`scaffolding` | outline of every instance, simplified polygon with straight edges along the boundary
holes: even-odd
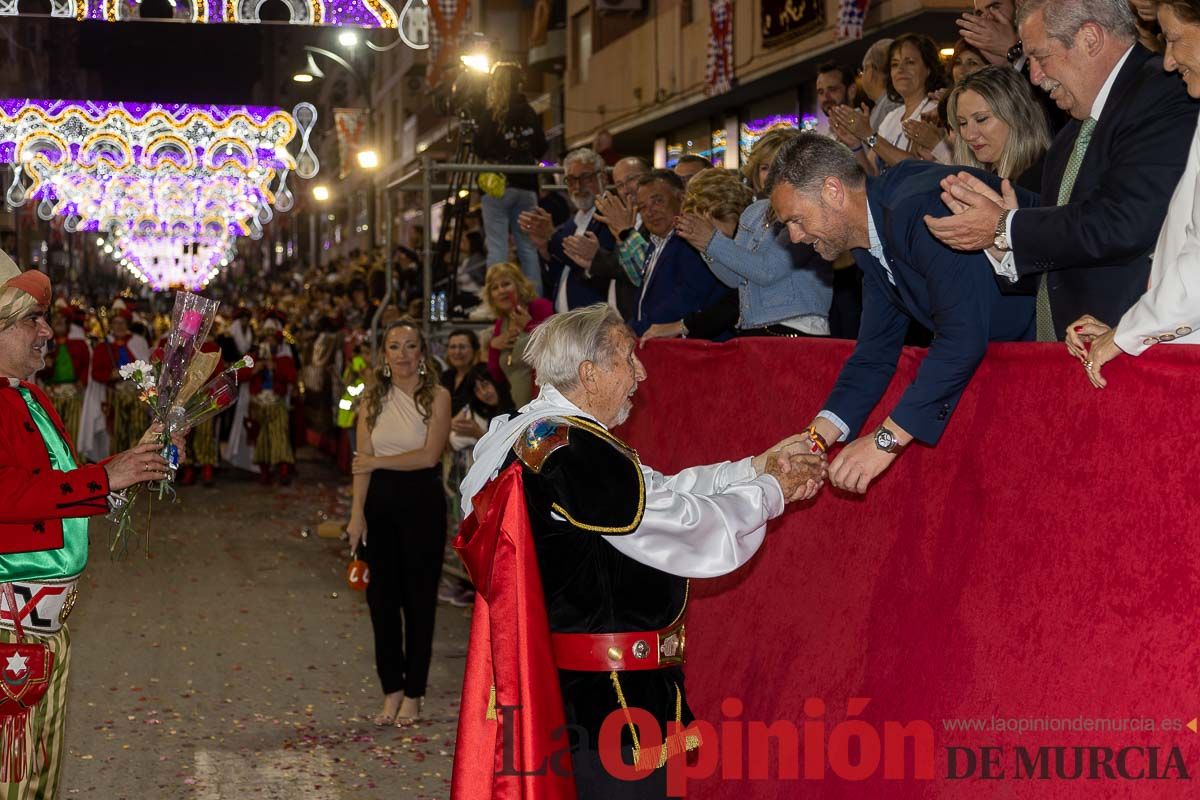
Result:
[[[432,224],[432,211],[435,204],[435,195],[439,196],[438,202],[448,201],[460,186],[454,182],[434,183],[437,176],[468,175],[489,172],[512,174],[561,174],[565,167],[547,167],[527,165],[438,162],[426,153],[421,158],[421,166],[385,185],[383,198],[385,221],[385,262],[386,278],[385,293],[371,321],[372,357],[376,354],[379,323],[386,308],[391,304],[394,292],[394,265],[393,260],[395,225],[392,203],[392,192],[420,192],[423,216],[422,269],[422,293],[423,299],[422,329],[427,342],[431,340],[435,323],[442,324],[432,318],[434,278],[434,248]],[[565,185],[542,185],[543,190],[563,190]],[[450,277],[454,277],[458,265],[448,264]]]

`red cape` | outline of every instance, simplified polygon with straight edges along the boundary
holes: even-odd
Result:
[[[577,794],[568,756],[563,755],[569,743],[563,731],[564,715],[557,671],[553,657],[543,591],[525,502],[521,464],[513,463],[473,498],[474,512],[462,523],[454,544],[475,585],[476,593],[461,705],[451,794],[452,800],[575,800]]]

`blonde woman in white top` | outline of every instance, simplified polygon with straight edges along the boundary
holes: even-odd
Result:
[[[867,113],[844,106],[833,109],[830,115],[832,127],[840,140],[856,152],[857,157],[869,174],[876,175],[884,169],[914,156],[904,124],[910,120],[919,121],[924,113],[937,110],[937,102],[929,94],[944,86],[943,70],[939,59],[937,46],[930,37],[922,34],[905,34],[894,39],[889,49],[890,68],[887,80],[887,94],[890,99],[903,104],[884,117],[877,131],[872,131]]]
[[[374,372],[358,422],[352,515],[348,528],[351,546],[369,564],[370,580],[366,592],[375,639],[376,664],[384,695],[384,705],[374,719],[377,724],[407,723],[419,718],[430,665],[438,589],[446,531],[446,499],[441,480],[440,461],[448,439],[451,414],[450,393],[442,386],[418,324],[406,319],[391,323],[384,332],[382,363]]]

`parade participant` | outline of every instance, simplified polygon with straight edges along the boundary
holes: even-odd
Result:
[[[132,313],[120,300],[114,306],[108,336],[94,350],[92,378],[108,385],[110,448],[111,452],[121,452],[136,443],[149,423],[148,412],[133,382],[124,380],[119,373],[120,368],[135,361],[149,362],[151,353],[146,338],[131,331]]]
[[[457,797],[547,796],[591,798],[664,797],[666,757],[694,747],[691,730],[663,738],[667,723],[691,724],[693,718],[684,692],[684,624],[689,578],[715,577],[745,564],[763,543],[767,521],[783,513],[785,502],[815,496],[823,478],[824,462],[819,456],[791,455],[796,436],[753,458],[692,468],[668,477],[640,463],[636,453],[609,430],[627,419],[638,383],[646,377],[632,333],[611,308],[600,304],[550,318],[534,332],[527,353],[542,392],[515,417],[497,417],[475,449],[476,462],[462,484],[463,512],[469,514],[455,543],[478,590],[464,684],[452,793]],[[622,726],[622,756],[647,777],[633,782],[616,779],[603,769],[597,749],[602,722],[637,707],[658,721],[659,731]],[[569,747],[560,728],[564,722],[582,734],[571,755],[574,774],[553,768],[536,777],[527,767]],[[497,773],[502,746],[525,775]]]
[[[51,317],[51,326],[55,335],[48,345],[47,358],[47,367],[38,373],[39,380],[73,440],[78,436],[82,414],[84,390],[87,384],[91,353],[81,329],[76,323],[73,309],[64,303],[56,305]]]
[[[64,623],[76,601],[79,576],[86,564],[88,548],[88,517],[108,512],[107,495],[140,482],[167,478],[167,467],[156,442],[135,447],[100,464],[78,467],[71,439],[47,396],[28,380],[46,364],[41,350],[54,334],[43,318],[52,294],[48,277],[37,271],[22,272],[8,256],[0,252],[0,498],[0,676],[11,691],[45,686],[45,693],[25,711],[17,708],[10,699],[0,702],[0,796],[12,800],[42,800],[57,797],[64,747],[66,687],[69,665],[69,635]]]
[[[294,355],[290,345],[283,341],[281,324],[276,317],[270,317],[261,324],[260,333],[262,339],[250,383],[251,407],[250,414],[258,429],[254,447],[254,463],[259,466],[261,483],[268,485],[273,481],[273,471],[277,466],[281,485],[290,484],[294,471],[295,460],[291,439],[289,412],[291,389],[296,380],[297,373]]]
[[[247,423],[251,418],[251,398],[249,381],[240,383],[238,399],[232,421],[227,444],[226,458],[233,466],[252,471],[254,463],[254,446],[250,439],[247,429]],[[253,349],[255,341],[254,331],[251,323],[251,312],[245,306],[239,306],[234,313],[234,320],[229,327],[226,345],[224,351],[226,360],[232,363],[248,354],[254,355]]]

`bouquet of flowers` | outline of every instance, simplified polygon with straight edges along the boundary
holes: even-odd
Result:
[[[245,365],[243,360],[205,384],[219,358],[217,354],[200,352],[219,307],[218,302],[185,292],[177,292],[171,323],[157,368],[140,360],[120,368],[120,375],[138,389],[140,399],[150,407],[155,424],[141,442],[157,440],[163,445],[162,456],[167,460],[171,477],[158,483],[156,487],[159,498],[169,495],[174,496],[173,477],[179,462],[178,450],[172,443],[172,436],[186,433],[190,428],[229,405],[229,384],[236,388],[236,370]],[[115,525],[109,552],[115,555],[126,551],[133,528],[131,514],[136,496],[144,484],[111,495],[112,509],[108,517]]]

